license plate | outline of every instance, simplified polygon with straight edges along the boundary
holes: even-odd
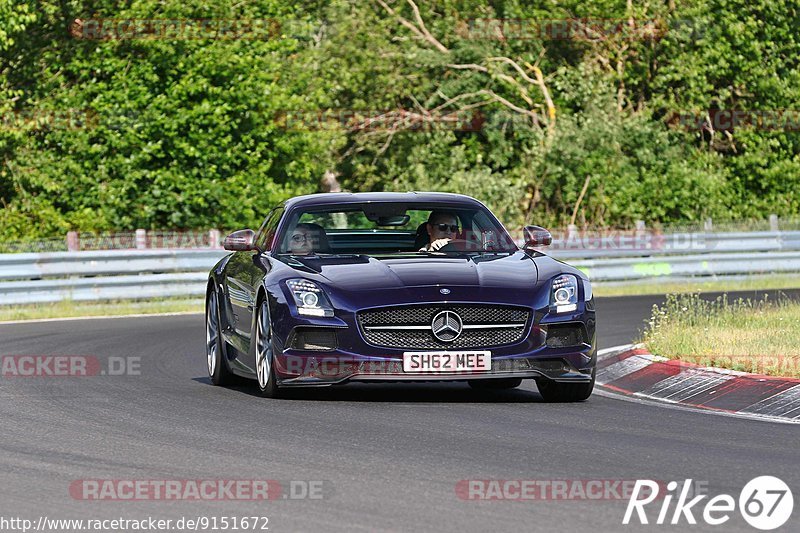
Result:
[[[405,372],[448,372],[471,371],[486,371],[491,370],[491,351],[474,351],[472,352],[404,352],[403,357],[403,368]]]

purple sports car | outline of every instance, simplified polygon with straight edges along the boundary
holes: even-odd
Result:
[[[290,387],[327,386],[353,382],[464,381],[474,388],[506,389],[518,386],[524,378],[535,378],[541,396],[548,401],[578,401],[587,399],[593,390],[596,364],[595,311],[590,282],[582,272],[533,249],[550,244],[550,233],[536,225],[524,228],[525,244],[520,249],[504,227],[484,205],[473,198],[455,193],[332,193],[295,197],[273,208],[259,229],[237,231],[225,238],[224,248],[233,252],[222,259],[210,272],[206,300],[207,369],[213,384],[227,384],[236,375],[257,380],[262,395],[275,398]]]

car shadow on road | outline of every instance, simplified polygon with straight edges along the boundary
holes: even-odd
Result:
[[[312,387],[292,389],[286,389],[281,399],[296,401],[380,402],[419,403],[543,403],[544,401],[537,391],[529,389],[534,385],[527,380],[518,388],[507,390],[494,390],[474,389],[462,382],[450,383],[357,383],[328,387]],[[225,388],[250,396],[261,398],[258,389],[254,381],[242,379]],[[197,377],[192,380],[212,386],[209,377]]]

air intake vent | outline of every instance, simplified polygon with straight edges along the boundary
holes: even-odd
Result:
[[[547,325],[547,332],[546,343],[548,347],[557,348],[579,346],[586,342],[586,336],[585,329],[582,323],[569,323],[563,324]]]
[[[289,347],[293,349],[315,351],[329,351],[337,348],[336,330],[327,328],[296,328],[293,333]]]

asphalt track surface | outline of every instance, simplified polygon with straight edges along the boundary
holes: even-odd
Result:
[[[267,516],[270,531],[756,531],[736,511],[724,526],[653,525],[661,503],[647,507],[651,525],[621,526],[627,501],[480,501],[459,499],[455,489],[459,480],[696,480],[712,495],[729,493],[736,498],[747,481],[762,474],[782,477],[800,501],[799,426],[705,414],[620,399],[598,394],[579,404],[543,404],[533,381],[509,392],[473,391],[464,384],[356,385],[296,394],[289,400],[261,399],[252,387],[217,388],[209,384],[205,370],[203,316],[188,315],[0,325],[0,355],[83,355],[140,358],[140,375],[81,377],[0,377],[0,517],[80,519]],[[322,499],[259,501],[84,501],[71,496],[69,486],[81,479],[266,479],[286,481],[324,481]],[[631,342],[659,296],[598,299],[599,348]],[[798,531],[799,503],[784,530]],[[702,509],[694,515],[702,524]]]

